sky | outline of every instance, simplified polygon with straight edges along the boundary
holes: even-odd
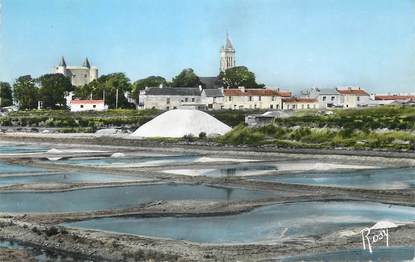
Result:
[[[193,68],[199,76],[217,76],[219,69],[219,52],[228,31],[235,48],[237,65],[245,65],[257,75],[257,81],[271,87],[295,90],[314,87],[359,86],[373,92],[415,92],[415,0],[121,0],[0,0],[0,81],[14,81],[18,76],[30,74],[34,77],[51,72],[52,68],[59,63],[60,57],[64,56],[68,65],[81,65],[87,55],[92,65],[98,66],[100,74],[123,72],[133,81],[152,75],[160,75],[170,80],[184,68]]]

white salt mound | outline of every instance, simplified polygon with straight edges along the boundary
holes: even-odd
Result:
[[[111,156],[111,158],[121,158],[125,157],[125,154],[124,153],[116,152],[118,153],[113,153]]]
[[[198,136],[201,132],[205,132],[207,136],[219,134],[222,135],[232,130],[232,128],[206,113],[198,110],[182,109],[176,109],[165,112],[140,127],[131,135],[135,137],[181,137],[188,135]]]

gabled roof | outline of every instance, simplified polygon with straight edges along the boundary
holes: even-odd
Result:
[[[145,91],[145,95],[149,95],[172,96],[200,96],[202,91],[198,88],[180,87],[162,87],[164,88],[156,87],[151,87],[146,90]]]
[[[274,96],[289,97],[291,96],[291,92],[285,91],[280,91],[268,89],[246,89],[243,91],[240,89],[224,89],[223,91],[225,96]]]
[[[318,103],[318,100],[317,99],[307,98],[286,98],[281,100],[284,102],[287,103]]]
[[[415,95],[377,95],[376,97],[375,95],[375,100],[415,100]]]
[[[365,96],[369,96],[369,95],[365,90],[361,89],[354,89],[350,88],[348,89],[337,89],[338,92],[343,95],[352,95]]]
[[[62,56],[60,61],[59,66],[66,67],[66,62],[63,56]]]
[[[204,89],[203,91],[206,95],[208,97],[222,97],[224,96],[222,90],[220,89]]]
[[[76,99],[69,102],[72,104],[103,104],[104,102],[104,100],[80,100]]]

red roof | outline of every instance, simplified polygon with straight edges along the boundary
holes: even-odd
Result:
[[[338,92],[343,95],[356,95],[365,96],[369,96],[369,95],[365,90],[361,89],[354,89],[348,88],[350,89],[337,89]]]
[[[281,100],[286,103],[317,103],[318,101],[317,99],[307,98],[288,98]]]
[[[375,96],[375,100],[415,100],[415,95],[403,96],[405,95],[378,95],[380,96]]]
[[[291,92],[287,91],[280,91],[268,89],[246,89],[243,91],[240,89],[224,89],[224,95],[227,96],[274,96],[289,97],[291,96]]]
[[[104,100],[81,100],[75,99],[77,100],[73,100],[72,99],[71,104],[103,104],[104,102]]]

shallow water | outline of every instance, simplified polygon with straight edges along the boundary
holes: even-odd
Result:
[[[29,166],[20,165],[16,164],[11,164],[3,162],[0,162],[0,174],[13,173],[25,173],[42,172],[46,172],[46,170],[45,169],[37,168]]]
[[[282,240],[287,238],[298,237],[333,232],[352,226],[365,227],[380,220],[403,221],[411,221],[415,219],[415,208],[366,202],[348,201],[344,202],[310,202],[283,204],[274,205],[255,209],[251,212],[228,216],[202,217],[170,217],[150,218],[118,217],[88,220],[66,224],[67,226],[102,230],[183,240],[205,243],[243,243]]]
[[[36,247],[26,245],[16,242],[5,240],[0,240],[0,248],[21,249],[23,249],[29,253],[32,257],[36,259],[36,261],[42,262],[51,261],[61,262],[68,261],[80,262],[87,261],[94,261],[90,259],[87,260],[75,257],[72,256],[68,254],[64,254],[61,252],[57,252],[46,250]]]
[[[61,173],[59,174],[51,174],[16,176],[0,176],[0,186],[7,186],[21,184],[47,183],[62,183],[66,184],[81,183],[96,183],[119,182],[123,182],[137,180],[137,179],[141,180],[144,178],[128,176],[123,176],[107,174],[83,173]]]
[[[239,189],[225,188],[196,185],[158,184],[154,185],[143,185],[119,187],[112,187],[85,189],[62,192],[24,192],[0,193],[0,212],[72,212],[102,210],[117,208],[126,208],[135,206],[147,202],[159,200],[246,200],[265,198],[275,195],[272,193]]]
[[[57,161],[56,163],[70,164],[74,165],[87,166],[116,167],[132,167],[151,166],[155,166],[172,164],[176,164],[191,163],[198,159],[201,156],[193,155],[174,155],[172,156],[149,156],[145,157],[123,158],[83,158],[63,160]]]
[[[11,144],[7,143],[5,144],[0,144],[0,154],[10,154],[29,153],[33,153],[44,152],[48,150],[48,148],[44,147],[28,146],[20,144]]]
[[[362,170],[352,171],[330,172],[302,173],[303,174],[281,175],[257,177],[251,179],[259,180],[281,182],[295,184],[318,185],[356,188],[377,189],[396,189],[415,188],[415,168],[397,168],[395,169],[382,169]]]
[[[373,253],[369,253],[368,250],[356,249],[341,251],[305,256],[288,257],[277,261],[291,262],[292,261],[400,261],[412,261],[415,257],[415,248],[411,247],[376,247],[373,249]]]
[[[241,176],[258,175],[271,173],[277,170],[276,165],[262,164],[241,163],[237,165],[233,164],[234,165],[228,165],[224,168],[212,169],[192,169],[170,170],[166,170],[165,173],[170,173],[183,175],[198,176],[220,177],[227,176]]]

